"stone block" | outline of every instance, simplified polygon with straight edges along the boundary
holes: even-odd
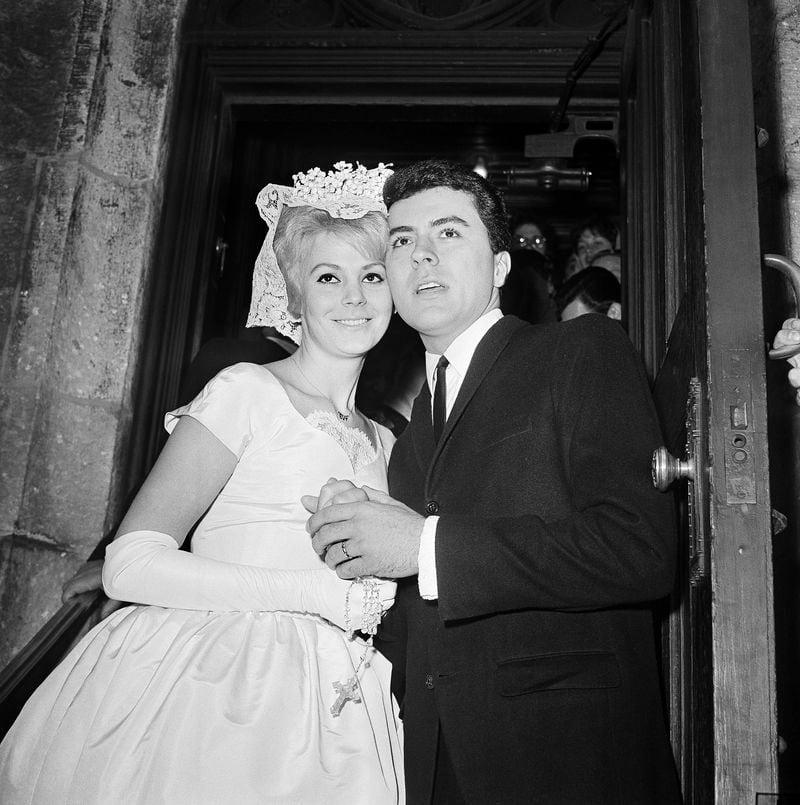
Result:
[[[135,182],[150,181],[158,177],[164,142],[168,103],[173,89],[177,59],[177,31],[184,4],[173,0],[153,0],[147,3],[119,3],[113,5],[105,28],[102,52],[104,62],[100,65],[90,115],[86,160],[103,172]]]
[[[58,152],[76,152],[85,146],[89,112],[96,73],[108,0],[84,0],[80,22],[77,30],[71,76],[67,89],[58,141]]]
[[[41,534],[70,546],[80,555],[87,556],[104,535],[110,489],[116,469],[115,462],[118,422],[115,412],[101,404],[91,404],[55,394],[40,400],[34,427],[18,528],[26,533]]]
[[[60,288],[64,250],[79,167],[72,160],[56,163],[47,163],[43,166],[38,186],[38,195],[28,240],[28,251],[24,265],[19,298],[11,305],[15,316],[9,336],[6,366],[3,382],[6,386],[31,386],[40,383],[50,351],[53,334],[53,321]]]
[[[800,66],[797,62],[800,58],[800,10],[795,2],[788,0],[777,0],[775,7],[777,19],[774,38],[776,45],[779,68],[782,115],[783,137],[787,153],[787,159],[797,164],[800,160],[800,93]]]
[[[154,209],[146,187],[116,184],[85,171],[79,181],[65,250],[53,331],[51,355],[47,369],[48,382],[56,392],[87,400],[103,400],[115,405],[122,399],[129,372],[129,357],[135,330],[139,327],[142,278],[150,258]]]
[[[0,117],[0,141],[24,150],[39,153],[51,153],[55,150],[62,119],[66,94],[73,68],[77,30],[82,16],[83,0],[5,0],[0,11],[0,71],[1,78],[0,103],[3,113]]]
[[[26,237],[30,224],[30,212],[36,191],[36,160],[25,160],[9,165],[0,172],[0,208],[4,211],[0,219],[0,241],[3,245],[3,257],[0,261],[0,288],[8,288],[16,286],[20,278],[21,267],[26,245]]]
[[[61,607],[61,590],[63,583],[71,577],[82,563],[84,558],[58,546],[16,536],[0,538],[0,667],[4,667],[47,622]]]
[[[17,289],[13,287],[5,288],[0,288],[0,353],[2,353],[3,347],[9,338],[11,321],[15,314],[17,300],[18,296]]]
[[[37,403],[37,390],[32,388],[12,388],[5,385],[0,391],[0,474],[0,535],[9,533],[14,530],[20,510],[26,473],[29,451],[32,439]]]
[[[775,0],[774,5],[776,20],[774,39],[777,52],[780,104],[780,117],[783,151],[780,157],[785,173],[786,194],[784,200],[784,207],[787,212],[789,234],[786,250],[789,256],[798,261],[800,252],[800,63],[800,9],[794,0]]]
[[[17,149],[9,148],[8,144],[0,142],[0,172],[18,166],[30,158],[26,151]]]

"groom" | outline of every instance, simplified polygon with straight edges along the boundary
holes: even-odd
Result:
[[[680,800],[661,702],[652,615],[648,604],[671,591],[677,550],[670,499],[654,491],[649,476],[650,456],[661,440],[645,377],[625,333],[615,321],[590,315],[562,324],[532,326],[499,312],[499,292],[510,266],[505,208],[497,189],[469,170],[439,161],[426,161],[394,173],[384,188],[390,227],[387,272],[397,311],[420,334],[426,349],[427,381],[415,403],[410,424],[395,446],[389,468],[390,496],[332,481],[321,493],[320,507],[308,522],[315,548],[345,579],[370,574],[401,579],[395,608],[385,618],[382,647],[393,660],[397,686],[402,686],[408,802],[413,803],[676,803]]]

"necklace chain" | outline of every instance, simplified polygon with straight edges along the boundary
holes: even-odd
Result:
[[[352,412],[350,410],[346,413],[341,412],[329,396],[322,392],[320,388],[308,377],[302,368],[298,360],[293,359],[293,362],[304,379],[319,395],[330,403],[334,410],[339,420],[345,423],[349,421]]]

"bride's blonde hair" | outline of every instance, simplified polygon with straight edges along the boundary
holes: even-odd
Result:
[[[296,277],[308,236],[326,231],[352,239],[356,245],[362,244],[369,258],[383,261],[388,237],[385,206],[381,194],[386,179],[392,172],[390,166],[380,163],[375,169],[341,161],[334,164],[332,171],[324,172],[319,167],[293,175],[293,187],[269,183],[259,192],[256,202],[260,215],[267,224],[268,230],[254,266],[252,298],[246,326],[272,326],[299,344],[303,333],[299,316],[300,302]],[[282,254],[279,262],[274,242],[279,228]],[[299,207],[307,212],[296,217],[289,211]],[[357,222],[364,217],[369,219],[363,226]]]

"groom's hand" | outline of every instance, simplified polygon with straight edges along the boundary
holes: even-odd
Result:
[[[318,511],[309,519],[308,528],[312,536],[313,547],[337,573],[342,578],[355,578],[366,574],[387,578],[397,578],[414,575],[418,572],[418,555],[424,518],[386,494],[368,487],[362,487],[370,499],[365,502],[334,502]]]
[[[318,496],[306,495],[301,496],[301,503],[308,512],[312,514],[321,509],[334,503],[343,503],[363,501],[368,500],[367,493],[348,480],[341,480],[334,478],[329,478],[325,485],[323,485]]]

